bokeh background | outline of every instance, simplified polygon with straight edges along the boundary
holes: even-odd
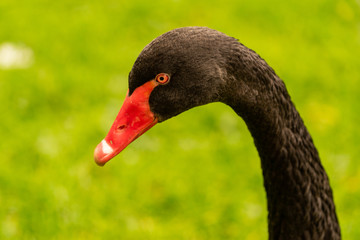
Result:
[[[293,100],[311,133],[330,178],[344,239],[360,239],[360,30],[360,0],[301,1],[231,0],[218,1],[204,0],[142,1],[138,0],[126,1],[104,0],[100,1],[0,0],[0,239],[239,239],[253,240],[267,238],[266,201],[259,159],[251,137],[243,121],[227,106],[217,103],[193,109],[175,118],[159,124],[133,143],[122,153],[101,169],[93,162],[93,150],[106,134],[119,110],[127,90],[127,76],[137,56],[144,46],[157,36],[171,29],[184,26],[209,26],[237,38],[262,56],[285,82]]]

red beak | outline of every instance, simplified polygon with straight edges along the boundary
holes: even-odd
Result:
[[[99,165],[102,166],[108,161],[118,154],[128,145],[138,137],[148,130],[157,123],[157,119],[151,111],[149,104],[149,98],[152,91],[158,84],[154,79],[137,88],[131,96],[127,96],[108,134],[98,145],[95,150],[94,155],[95,162]]]

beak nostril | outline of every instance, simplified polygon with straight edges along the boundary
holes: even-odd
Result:
[[[118,130],[122,130],[122,129],[126,128],[126,125],[124,124],[117,127]]]

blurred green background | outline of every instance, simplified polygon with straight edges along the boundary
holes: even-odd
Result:
[[[228,107],[219,103],[193,109],[150,130],[104,167],[100,169],[93,161],[93,150],[106,134],[119,110],[127,90],[127,76],[137,56],[145,45],[159,35],[174,28],[185,26],[206,26],[219,30],[239,39],[262,56],[286,83],[291,96],[311,133],[330,178],[344,239],[360,239],[360,86],[360,1],[350,0],[327,1],[243,0],[206,1],[182,0],[122,1],[108,0],[98,1],[0,0],[0,239],[242,239],[251,240],[267,238],[266,204],[259,159],[251,137],[243,121]]]

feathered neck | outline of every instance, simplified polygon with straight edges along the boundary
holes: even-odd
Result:
[[[269,239],[340,239],[340,231],[328,177],[322,165],[317,151],[311,137],[293,103],[292,102],[283,82],[267,64],[254,52],[239,44],[239,54],[231,58],[228,70],[229,76],[227,82],[227,98],[225,102],[233,108],[245,121],[252,135],[260,157],[268,203],[268,217]]]

